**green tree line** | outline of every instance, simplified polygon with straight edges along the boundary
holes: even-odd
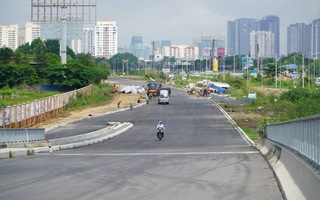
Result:
[[[43,41],[40,39],[34,39],[31,44],[27,43],[20,46],[14,51],[9,48],[4,47],[0,49],[0,89],[6,86],[11,88],[23,85],[33,86],[40,84],[48,84],[62,86],[67,86],[73,88],[79,88],[91,84],[96,84],[100,83],[101,79],[107,79],[110,74],[110,66],[106,59],[96,59],[89,54],[76,54],[69,48],[67,48],[67,64],[61,64],[60,51],[59,53],[60,45],[58,40],[49,40]]]

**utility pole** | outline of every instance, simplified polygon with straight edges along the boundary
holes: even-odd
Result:
[[[304,88],[304,54],[302,54],[302,88]]]
[[[276,89],[277,87],[277,58],[275,58],[275,63],[276,61],[275,68],[275,81],[276,79],[275,83]]]
[[[67,7],[66,6],[62,6],[61,9],[62,13],[61,24],[61,39],[60,50],[61,60],[61,64],[66,64],[67,62],[67,50],[66,46],[67,34],[67,22],[66,11]]]

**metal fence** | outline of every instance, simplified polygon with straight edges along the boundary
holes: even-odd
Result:
[[[41,99],[13,106],[10,106],[0,109],[0,127],[5,128],[17,128],[26,127],[35,124],[53,116],[55,116],[62,110],[63,110],[69,101],[77,96],[77,93],[81,93],[92,94],[92,85],[89,86],[58,95],[56,95]]]
[[[45,129],[40,129],[42,128],[36,129],[19,129],[14,128],[10,129],[0,129],[0,143],[17,142],[25,142],[40,141],[45,139]]]
[[[266,130],[267,138],[282,144],[297,151],[308,158],[315,162],[316,164],[320,165],[320,115],[315,115],[309,117],[293,120],[281,123],[274,124],[270,124],[266,126]]]

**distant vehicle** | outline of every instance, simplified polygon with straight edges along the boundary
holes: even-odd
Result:
[[[149,95],[153,96],[157,96],[157,91],[159,83],[156,81],[149,81],[147,84],[147,93],[148,97]]]
[[[167,90],[170,97],[171,93],[171,88],[166,88],[158,87],[157,92],[157,96],[161,95],[160,94],[160,91],[165,90]]]
[[[158,98],[158,104],[163,104],[161,103],[169,104],[169,94],[168,90],[160,90]]]
[[[315,81],[316,86],[317,85],[320,85],[320,77],[318,77]]]

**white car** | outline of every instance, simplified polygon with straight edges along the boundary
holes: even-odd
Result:
[[[316,86],[317,85],[320,85],[320,77],[318,77],[315,81]]]
[[[158,104],[163,104],[161,103],[169,104],[169,92],[166,90],[160,90],[160,93],[158,99]]]

